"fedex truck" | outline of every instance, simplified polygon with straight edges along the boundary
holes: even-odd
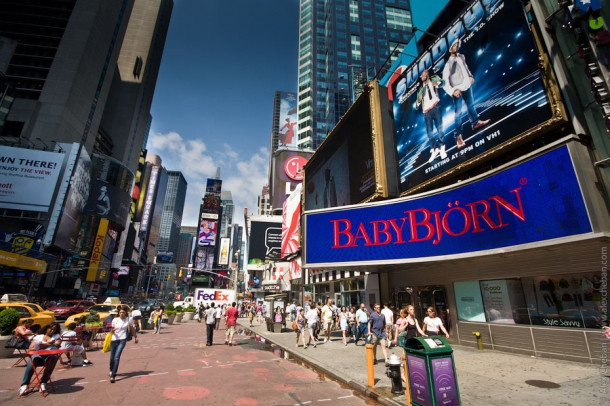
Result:
[[[225,304],[229,305],[233,302],[235,302],[235,291],[226,289],[202,288],[196,288],[193,296],[186,296],[183,301],[178,301],[174,302],[174,306],[182,305],[185,308],[191,305],[196,308],[200,303],[207,304],[214,302],[216,306]]]

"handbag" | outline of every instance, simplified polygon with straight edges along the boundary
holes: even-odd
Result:
[[[110,351],[111,344],[113,332],[108,332],[106,335],[103,345],[102,350],[103,353],[106,353]]]
[[[5,348],[22,348],[26,342],[26,340],[22,337],[20,337],[12,336],[7,342],[5,345]]]
[[[132,326],[128,324],[127,329],[127,333],[126,337],[127,341],[131,341],[133,337],[132,330]]]
[[[298,328],[297,320],[295,319],[292,324],[292,328],[295,332],[296,330],[297,332]]]

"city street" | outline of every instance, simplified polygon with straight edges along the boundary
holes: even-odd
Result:
[[[58,364],[52,376],[56,389],[43,400],[40,393],[31,393],[19,399],[17,393],[25,368],[21,366],[10,368],[15,358],[0,360],[3,378],[0,382],[0,403],[31,405],[38,404],[42,401],[49,405],[83,404],[101,405],[109,404],[142,405],[170,404],[173,400],[181,404],[240,405],[286,405],[315,404],[330,402],[334,405],[366,405],[377,404],[369,399],[362,399],[351,390],[340,385],[303,366],[284,358],[283,352],[244,334],[238,335],[234,346],[224,345],[224,323],[215,333],[213,347],[205,347],[205,324],[191,321],[170,326],[164,325],[160,335],[154,335],[150,329],[139,335],[139,345],[129,341],[121,359],[116,383],[110,384],[108,376],[108,364],[109,354],[94,350],[87,353],[94,366],[67,368]]]

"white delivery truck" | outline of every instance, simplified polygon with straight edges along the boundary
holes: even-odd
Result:
[[[216,306],[225,304],[229,305],[233,302],[236,302],[235,297],[235,291],[226,289],[202,288],[195,289],[194,296],[186,296],[183,301],[178,301],[174,302],[174,306],[182,306],[185,308],[191,305],[196,308],[197,308],[200,303],[207,304],[214,302]]]

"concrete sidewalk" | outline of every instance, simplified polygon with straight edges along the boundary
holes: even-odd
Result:
[[[463,405],[558,405],[591,406],[608,405],[608,388],[602,388],[602,375],[598,365],[531,357],[524,355],[488,350],[479,351],[470,347],[454,346],[454,358],[461,401]],[[296,335],[293,331],[284,329],[282,333],[268,332],[265,323],[255,323],[251,328],[247,319],[239,318],[238,322],[243,328],[264,338],[266,342],[276,345],[296,359],[353,388],[376,399],[381,403],[389,405],[406,405],[405,395],[398,396],[391,393],[391,381],[386,375],[386,368],[381,361],[375,367],[375,386],[371,388],[367,387],[368,378],[367,374],[365,349],[362,339],[357,347],[352,342],[346,346],[342,343],[340,331],[333,331],[331,343],[318,342],[316,349],[311,346],[305,350],[302,346],[295,348]],[[389,354],[402,355],[402,349],[391,347]],[[376,359],[383,361],[383,355],[379,347]]]

